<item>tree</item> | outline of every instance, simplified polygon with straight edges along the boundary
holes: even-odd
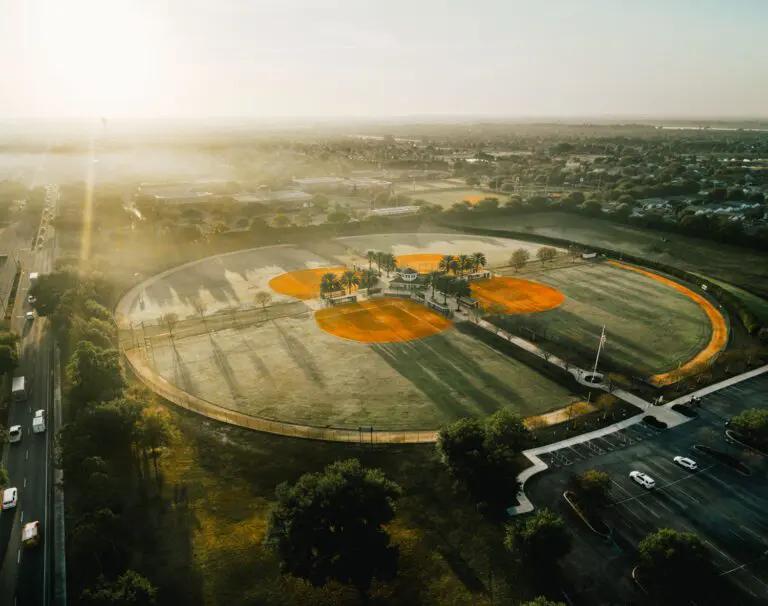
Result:
[[[371,269],[372,265],[373,262],[376,261],[377,257],[377,253],[374,251],[370,250],[366,252],[366,258],[369,264],[369,269]]]
[[[485,198],[481,200],[477,203],[476,208],[478,212],[491,212],[497,210],[499,206],[499,200],[496,198],[490,197],[492,198]]]
[[[114,605],[137,606],[151,606],[156,604],[157,589],[147,579],[138,573],[129,569],[113,582],[109,582],[102,575],[98,580],[95,587],[84,590],[81,596],[80,603],[84,606],[110,606]]]
[[[358,275],[355,271],[351,270],[345,270],[340,279],[340,283],[344,286],[346,286],[348,294],[351,294],[352,288],[360,284],[360,279]]]
[[[447,273],[456,270],[457,264],[455,257],[451,255],[445,255],[441,257],[438,266],[439,270]]]
[[[602,203],[597,200],[587,200],[583,205],[583,210],[585,214],[592,216],[599,216],[602,212]]]
[[[168,330],[170,338],[173,339],[173,332],[179,320],[178,314],[171,312],[165,314],[160,317],[160,322],[166,326]]]
[[[610,411],[615,407],[618,402],[617,398],[611,394],[603,393],[598,397],[596,401],[596,405],[597,409],[603,413],[603,419],[605,419]]]
[[[103,349],[85,341],[79,341],[67,367],[68,378],[71,385],[70,400],[79,404],[110,400],[119,396],[124,386],[124,382],[121,370],[119,352],[114,349]]]
[[[438,285],[440,277],[444,275],[444,273],[439,271],[431,271],[426,275],[425,285],[432,288],[432,296],[434,299],[435,290]]]
[[[9,478],[6,468],[0,464],[0,489],[7,485]],[[0,427],[3,430],[4,434],[6,433],[4,428]]]
[[[282,484],[277,488],[277,502],[270,515],[266,541],[274,549],[284,571],[317,585],[324,585],[332,580],[355,587],[362,594],[366,594],[374,578],[385,580],[392,579],[396,573],[398,549],[390,544],[390,537],[385,526],[395,518],[395,502],[401,493],[400,487],[385,477],[381,471],[362,467],[357,459],[349,459],[331,464],[321,473],[306,473],[294,485]]]
[[[730,429],[741,436],[745,442],[762,451],[768,451],[768,409],[762,408],[754,408],[745,410],[731,419]]]
[[[537,596],[534,600],[523,603],[521,606],[566,606],[565,603],[552,601],[548,599],[543,596]]]
[[[199,297],[193,297],[192,304],[195,311],[200,317],[203,323],[206,324],[205,315],[207,310],[207,306],[203,300]]]
[[[3,343],[0,347],[0,374],[11,374],[18,366],[18,356],[16,348]]]
[[[460,298],[467,298],[471,296],[471,289],[467,280],[463,279],[457,279],[453,281],[451,289],[451,294],[455,297],[457,305],[457,311],[461,310],[460,309]]]
[[[471,255],[472,267],[475,272],[479,271],[481,267],[485,267],[487,264],[487,260],[485,254],[481,252],[476,252]]]
[[[375,287],[379,282],[379,278],[377,272],[371,269],[367,269],[362,272],[360,279],[360,284],[361,288],[369,289]]]
[[[348,213],[341,209],[337,209],[329,213],[326,218],[327,222],[332,223],[346,223],[350,221],[350,217]]]
[[[571,489],[578,495],[580,503],[590,510],[600,510],[606,507],[610,501],[609,495],[610,495],[611,482],[610,477],[607,473],[596,470],[588,470],[580,474],[574,475],[571,479]]]
[[[472,477],[475,471],[485,465],[486,458],[485,443],[485,429],[477,419],[463,418],[443,426],[438,432],[436,447],[440,459],[451,475],[461,480]]]
[[[320,291],[321,297],[330,293],[340,290],[341,288],[340,282],[337,276],[333,272],[329,272],[324,274],[321,278],[320,285]]]
[[[270,304],[272,300],[272,296],[270,293],[263,291],[257,291],[254,296],[254,302],[262,307],[262,311],[266,312],[266,307]]]
[[[529,251],[523,248],[519,248],[514,251],[510,259],[510,264],[518,271],[524,267],[530,258],[530,254]]]
[[[452,293],[452,291],[456,278],[453,276],[443,274],[439,276],[436,282],[436,286],[437,290],[443,294],[444,298],[443,304],[447,306],[447,299],[448,295]]]
[[[455,258],[456,269],[459,276],[463,276],[463,273],[467,270],[471,269],[472,265],[472,261],[470,255],[462,254]]]
[[[384,268],[387,273],[388,278],[391,272],[397,270],[397,261],[395,255],[391,253],[384,253],[382,260],[382,264]]]
[[[486,420],[484,448],[490,461],[497,465],[512,466],[515,458],[525,447],[529,440],[530,435],[522,417],[505,409],[499,409]]]
[[[277,214],[273,219],[273,226],[279,228],[284,228],[290,226],[291,222],[289,218],[281,214]]]
[[[540,261],[545,262],[550,262],[556,257],[557,253],[556,249],[552,247],[543,247],[537,250],[537,257]]]
[[[157,461],[160,455],[160,449],[171,444],[175,433],[170,421],[170,416],[166,410],[159,407],[155,406],[142,409],[142,416],[136,429],[140,437],[139,441],[144,451],[145,455],[148,453],[152,456],[155,470],[155,476],[158,477]]]
[[[571,549],[572,540],[565,527],[564,521],[546,508],[537,511],[532,518],[520,523],[508,525],[505,533],[504,544],[507,549],[525,563],[534,568],[550,567],[554,562],[565,556]]]
[[[696,535],[689,533],[681,533],[666,527],[650,534],[637,545],[643,571],[649,576],[651,586],[659,591],[679,597],[685,595],[690,596],[696,586],[700,586],[701,582],[709,578],[712,570],[711,555]]]

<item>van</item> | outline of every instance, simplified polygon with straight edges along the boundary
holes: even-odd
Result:
[[[46,428],[45,415],[44,410],[41,409],[36,411],[32,423],[32,429],[33,433],[41,433],[45,432]]]

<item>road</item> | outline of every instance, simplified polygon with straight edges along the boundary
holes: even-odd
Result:
[[[9,475],[9,486],[16,486],[19,495],[17,508],[3,511],[0,519],[0,604],[20,606],[48,605],[51,599],[52,555],[52,530],[51,499],[53,491],[52,478],[52,432],[49,427],[53,419],[52,400],[53,335],[47,329],[47,320],[42,318],[26,321],[25,315],[30,309],[27,300],[30,272],[48,273],[53,270],[55,246],[50,226],[41,244],[30,251],[28,238],[14,242],[13,235],[7,233],[13,226],[3,234],[6,247],[16,245],[22,267],[22,273],[10,328],[20,336],[20,365],[15,374],[26,378],[28,394],[27,401],[11,403],[9,425],[21,425],[24,434],[20,442],[6,445],[3,454],[4,463]],[[42,540],[38,548],[23,548],[21,544],[21,530],[24,523],[36,520],[41,522]],[[46,410],[47,432],[33,435],[31,427],[34,412],[40,409]],[[57,188],[50,188],[45,206],[55,206],[58,195]]]
[[[637,560],[636,545],[649,533],[664,527],[697,534],[710,552],[714,566],[723,582],[708,600],[697,598],[697,604],[768,604],[768,523],[765,516],[765,504],[768,500],[768,461],[758,455],[744,455],[742,449],[723,441],[723,422],[743,409],[768,406],[768,376],[762,375],[706,396],[698,418],[672,429],[661,431],[640,425],[568,450],[550,461],[553,469],[529,481],[528,496],[539,507],[547,506],[566,518],[574,538],[573,550],[561,563],[574,586],[570,596],[578,604],[607,603],[637,604],[646,601],[628,574]],[[592,533],[574,515],[561,497],[571,475],[588,469],[604,470],[611,478],[611,504],[603,516],[613,531],[612,540],[606,541]],[[708,444],[715,448],[747,460],[753,475],[744,476],[728,466],[692,449],[693,444]],[[657,489],[648,491],[633,483],[628,476],[631,470],[641,470],[656,479]],[[688,456],[698,461],[699,468],[695,473],[681,468],[671,460],[677,455]]]

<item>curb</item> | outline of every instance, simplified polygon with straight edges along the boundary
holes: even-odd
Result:
[[[573,510],[581,519],[588,527],[592,532],[601,537],[608,539],[612,536],[612,529],[609,527],[609,533],[602,533],[596,530],[592,525],[581,512],[568,496],[569,493],[574,494],[570,491],[564,491],[562,496]]]
[[[736,435],[731,429],[726,429],[725,433],[727,437],[731,442],[736,444],[742,447],[758,454],[762,456],[768,456],[768,453],[765,453],[758,449],[753,447],[734,437]]]

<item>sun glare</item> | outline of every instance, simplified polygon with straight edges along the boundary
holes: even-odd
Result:
[[[50,103],[55,107],[95,115],[132,114],[139,110],[152,110],[146,107],[148,95],[159,74],[157,48],[150,24],[140,14],[141,4],[126,1],[106,2],[95,0],[76,0],[68,2],[48,2],[39,22],[41,30],[39,51],[46,74],[57,93]]]

